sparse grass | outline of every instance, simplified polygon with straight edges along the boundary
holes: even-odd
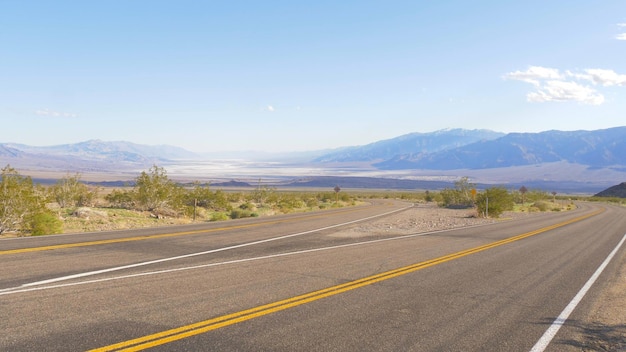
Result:
[[[81,216],[77,216],[73,211],[64,211],[65,215],[62,216],[64,233],[90,232],[139,228],[191,223],[192,219],[186,217],[178,218],[157,218],[146,212],[122,209],[100,208],[89,208],[91,211]]]
[[[575,209],[575,206],[573,202],[564,200],[558,200],[554,201],[548,200],[542,200],[530,203],[518,204],[515,205],[513,211],[518,212],[535,212],[558,211],[563,211]]]
[[[193,223],[193,208],[187,209],[178,216],[155,216],[152,212],[106,207],[60,208],[54,207],[63,224],[63,233],[93,232],[152,227]],[[335,202],[335,197],[331,199],[327,196],[322,196],[318,193],[306,192],[280,193],[272,203],[256,204],[246,199],[243,193],[230,194],[229,198],[233,210],[223,211],[214,211],[200,207],[196,207],[195,222],[221,221],[251,217],[268,216],[297,212],[303,212],[364,204],[363,202],[345,194]]]

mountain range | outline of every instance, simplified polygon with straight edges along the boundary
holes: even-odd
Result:
[[[308,175],[332,175],[369,177],[379,175],[387,178],[424,179],[442,176],[447,177],[469,176],[493,183],[520,182],[548,183],[552,186],[563,184],[586,184],[588,190],[623,182],[626,177],[626,126],[590,131],[548,131],[536,133],[504,133],[487,130],[448,129],[427,133],[413,133],[361,146],[355,146],[323,151],[312,151],[304,153],[261,154],[243,153],[238,157],[256,155],[266,161],[280,161],[286,170],[307,170]],[[0,164],[22,169],[43,171],[97,173],[135,172],[153,165],[185,167],[191,163],[200,164],[220,159],[219,154],[203,155],[170,145],[148,146],[121,141],[117,142],[91,140],[80,143],[42,147],[11,143],[0,143]],[[239,173],[230,167],[214,168],[214,172],[222,172],[224,178],[245,174],[253,180],[255,170]],[[273,170],[260,167],[256,170],[265,177]]]
[[[122,141],[114,142],[109,142],[98,140],[89,140],[81,143],[50,146],[34,146],[12,143],[0,144],[0,161],[4,165],[9,164],[15,167],[22,167],[30,169],[49,171],[62,170],[68,171],[83,172],[113,171],[122,169],[153,165],[172,160],[193,159],[198,158],[197,154],[181,148],[167,145],[149,146]]]
[[[623,168],[626,164],[626,127],[618,127],[609,129],[590,131],[549,131],[538,133],[511,133],[495,138],[486,138],[459,146],[434,151],[399,154],[383,161],[373,164],[378,168],[387,170],[414,169],[445,170],[503,168],[515,166],[534,165],[546,163],[565,162],[593,167],[614,167]]]
[[[125,161],[140,161],[150,159],[157,159],[166,160],[192,158],[197,157],[197,155],[182,148],[167,145],[149,146],[122,141],[112,142],[107,142],[99,140],[89,140],[80,143],[41,147],[10,143],[0,144],[4,151],[11,150],[23,153],[44,155],[65,156],[72,156],[81,158],[110,159]],[[1,148],[0,153],[4,153]]]
[[[332,152],[323,155],[314,159],[315,162],[366,162],[386,160],[390,160],[402,156],[410,157],[429,154],[457,148],[480,141],[491,140],[499,138],[505,135],[504,133],[496,132],[489,130],[446,129],[429,133],[412,133],[404,135],[391,139],[376,142],[362,146],[357,146],[342,148]]]

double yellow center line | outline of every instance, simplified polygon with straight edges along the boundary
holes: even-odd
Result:
[[[207,320],[134,339],[92,350],[89,352],[97,352],[122,351],[126,352],[143,350],[214,330],[301,305],[386,280],[450,261],[506,244],[574,223],[596,215],[604,211],[604,209],[598,211],[536,230],[494,242],[422,262],[356,280],[283,300]]]

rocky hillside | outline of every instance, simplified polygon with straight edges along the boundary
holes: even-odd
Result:
[[[626,198],[626,182],[622,182],[621,184],[613,186],[605,190],[600,192],[595,195],[597,197],[609,197]]]

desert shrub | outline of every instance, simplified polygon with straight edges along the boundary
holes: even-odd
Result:
[[[324,192],[322,193],[318,193],[317,196],[318,200],[322,202],[331,202],[335,200],[335,194],[330,192]]]
[[[191,218],[205,218],[206,216],[207,211],[204,207],[185,206],[182,210],[182,214],[186,217]]]
[[[30,177],[21,176],[16,170],[7,165],[0,173],[0,234],[6,231],[19,231],[26,232],[30,230],[31,220],[36,215],[44,211],[46,201],[45,192],[41,188],[34,185]]]
[[[250,193],[249,197],[253,201],[262,206],[267,202],[272,202],[271,198],[276,194],[276,189],[273,187],[263,186],[259,185],[255,190]]]
[[[526,193],[525,200],[529,202],[536,202],[547,199],[551,198],[547,192],[540,190],[531,190]]]
[[[457,208],[465,208],[472,207],[474,202],[472,195],[472,189],[475,189],[475,184],[469,182],[468,177],[464,177],[459,180],[455,182],[455,186],[454,189],[449,188],[443,189],[440,193],[442,201],[442,205],[446,207]]]
[[[48,212],[41,212],[33,216],[31,220],[31,235],[36,236],[42,235],[57,234],[61,233],[63,230],[63,224],[61,220],[56,216]]]
[[[249,202],[248,202],[241,204],[239,207],[239,209],[245,210],[249,210],[252,211],[256,209],[255,205]]]
[[[53,199],[63,208],[77,206],[87,206],[92,205],[96,196],[96,190],[90,190],[89,187],[80,181],[80,174],[76,174],[75,176],[66,176],[60,180],[53,186],[49,190]]]
[[[175,218],[184,212],[182,212],[176,209],[174,209],[167,207],[160,207],[162,208],[155,209],[151,212],[152,216],[160,219],[165,218]],[[181,209],[184,210],[184,208]]]
[[[302,199],[301,195],[293,193],[282,193],[277,201],[275,205],[281,212],[286,213],[292,212],[298,209],[305,208],[306,204]]]
[[[317,207],[318,203],[318,200],[316,198],[310,197],[305,200],[306,204],[307,207],[312,208]]]
[[[245,198],[243,194],[239,192],[225,192],[223,193],[226,200],[230,203],[237,203],[241,201]]]
[[[339,200],[346,202],[350,202],[351,200],[351,198],[349,194],[345,193],[341,193],[340,195],[339,193]]]
[[[215,212],[211,214],[210,221],[224,221],[229,219],[229,217],[226,213],[222,212]]]
[[[507,191],[504,187],[492,187],[477,195],[476,204],[478,213],[487,215],[490,217],[498,217],[505,211],[514,209],[514,202],[513,195]]]
[[[159,211],[162,209],[180,209],[183,205],[183,195],[182,188],[172,181],[168,176],[164,168],[155,165],[147,172],[143,172],[136,178],[134,192],[136,203],[141,209],[151,211]]]
[[[216,211],[228,211],[232,210],[231,203],[227,194],[222,190],[211,191],[208,184],[201,184],[198,182],[194,182],[193,188],[183,193],[183,200],[185,205],[193,207],[195,206]],[[234,198],[239,198],[238,193]]]
[[[230,201],[228,197],[228,194],[221,190],[218,190],[214,192],[214,196],[208,208],[211,209],[218,211],[228,211],[232,210],[231,202]]]
[[[236,219],[252,217],[258,217],[258,214],[247,210],[239,209],[233,209],[230,214],[230,218],[232,219]]]
[[[130,191],[125,191],[116,189],[110,193],[105,196],[105,200],[109,202],[110,206],[114,208],[127,209],[129,210],[134,208],[135,204],[135,195]]]
[[[543,201],[536,201],[533,205],[533,207],[537,208],[540,211],[545,211],[549,210],[550,205],[547,202]]]

